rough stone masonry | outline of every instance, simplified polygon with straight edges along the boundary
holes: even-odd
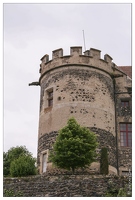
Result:
[[[122,132],[120,124],[125,124],[126,127],[132,123],[131,114],[131,92],[132,82],[131,78],[114,63],[112,62],[112,58],[107,54],[105,55],[103,60],[100,55],[101,51],[97,49],[91,48],[82,54],[82,47],[70,47],[70,55],[63,56],[63,50],[62,48],[52,51],[52,60],[49,60],[49,55],[46,55],[41,58],[39,84],[41,88],[40,99],[40,113],[39,120],[38,143],[38,149],[37,162],[40,174],[44,173],[52,169],[51,163],[48,163],[48,154],[55,140],[59,130],[66,125],[67,121],[70,117],[74,116],[78,123],[83,126],[87,127],[97,134],[99,145],[98,151],[100,156],[100,149],[103,147],[107,147],[109,160],[109,174],[121,174],[127,172],[132,163],[131,158],[131,145],[128,145],[131,135],[127,128],[125,133]],[[98,172],[100,167],[99,156],[96,163],[92,163],[91,168]],[[124,134],[126,134],[126,139],[124,135]]]

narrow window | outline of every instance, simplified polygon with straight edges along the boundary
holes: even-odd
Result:
[[[49,108],[51,106],[53,106],[53,90],[49,91],[48,92],[48,104]]]
[[[132,124],[121,123],[120,126],[120,138],[121,146],[127,147],[131,147],[132,145]]]
[[[43,154],[42,163],[42,171],[43,173],[46,172],[47,164],[47,154],[45,154],[47,153]]]

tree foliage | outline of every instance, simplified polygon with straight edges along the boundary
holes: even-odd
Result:
[[[100,166],[100,173],[103,174],[107,175],[108,173],[108,168],[109,166],[108,161],[108,157],[107,148],[105,147],[104,146],[101,150]]]
[[[55,142],[53,146],[53,150],[51,152],[49,156],[49,160],[57,167],[69,170],[71,169],[74,174],[74,170],[81,167],[85,167],[89,165],[94,161],[95,161],[96,155],[96,151],[95,151],[98,144],[96,139],[97,139],[95,134],[85,127],[81,127],[73,117],[68,120],[67,125],[68,126],[66,126],[60,130]]]
[[[34,159],[30,156],[26,155],[22,155],[17,159],[15,159],[15,160],[11,162],[10,169],[10,175],[13,177],[18,177],[22,176],[35,175],[36,173],[35,163],[35,159]]]
[[[25,146],[16,146],[18,147],[13,147],[8,150],[9,151],[5,153],[4,151],[3,156],[3,170],[4,176],[19,176],[28,175],[32,175],[31,169],[32,170],[34,175],[36,170],[35,163],[35,158],[33,158],[31,153],[27,150]],[[25,169],[27,168],[28,170]],[[25,175],[24,173],[25,170]],[[29,173],[28,171],[29,169]]]
[[[3,172],[4,176],[8,176],[10,173],[10,162],[8,158],[8,153],[5,153],[4,151],[3,156]]]
[[[119,188],[112,182],[111,181],[108,185],[107,191],[106,192],[104,196],[107,197],[131,197],[132,195],[132,185],[130,185],[130,189],[128,184],[127,183],[124,187],[120,188]]]

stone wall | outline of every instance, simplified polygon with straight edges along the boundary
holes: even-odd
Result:
[[[39,128],[38,149],[38,166],[40,166],[39,158],[42,152],[46,150],[51,148],[52,144],[55,140],[56,136],[54,136],[58,131],[60,129],[66,125],[67,121],[70,117],[74,116],[78,123],[83,126],[88,127],[93,127],[93,128],[99,136],[99,143],[101,142],[103,147],[104,146],[108,147],[109,152],[110,164],[114,167],[116,167],[115,140],[115,131],[114,108],[114,101],[113,92],[114,94],[112,78],[105,72],[86,67],[80,65],[74,66],[67,67],[63,67],[56,70],[56,69],[44,75],[41,82],[41,87],[40,110]],[[53,106],[48,108],[47,101],[47,91],[53,88]],[[41,166],[40,169],[41,172]]]
[[[66,56],[63,56],[63,48],[57,49],[52,52],[52,60],[49,60],[49,55],[45,55],[41,58],[39,83],[41,87],[40,100],[40,113],[39,120],[38,143],[38,166],[40,170],[42,174],[42,159],[43,155],[47,154],[48,150],[51,149],[52,145],[55,140],[58,131],[66,125],[67,121],[70,117],[74,117],[81,126],[90,127],[98,136],[99,150],[104,146],[108,148],[109,160],[109,165],[113,168],[115,168],[115,173],[120,168],[126,166],[125,171],[128,169],[128,162],[131,166],[131,148],[121,147],[120,140],[120,136],[119,123],[132,123],[131,114],[132,109],[131,104],[131,94],[128,92],[131,91],[132,83],[130,78],[112,62],[112,58],[108,54],[104,55],[104,59],[101,58],[100,52],[102,51],[92,48],[86,51],[82,56],[82,47],[70,47],[70,55]],[[122,98],[126,99],[130,99],[130,106],[125,108],[120,108],[120,103]],[[49,95],[50,90],[53,94],[53,105],[48,103]]]
[[[111,78],[108,74],[101,71],[92,69],[91,67],[77,66],[73,66],[67,67],[63,67],[58,69],[54,69],[52,72],[48,72],[42,79],[41,84],[40,109],[39,128],[39,137],[46,133],[52,132],[53,131],[57,131],[66,125],[68,119],[73,116],[77,119],[78,123],[86,127],[90,126],[94,126],[112,132],[113,135],[115,135],[115,129],[114,110],[113,83]],[[49,108],[48,105],[47,94],[49,89],[53,89],[53,106]]]
[[[128,183],[128,179],[125,177],[120,177],[114,176],[116,177],[107,176],[105,177],[101,175],[70,175],[48,176],[43,175],[45,176],[38,175],[38,176],[19,178],[4,178],[4,189],[8,189],[6,190],[13,189],[15,193],[16,192],[21,191],[24,197],[100,197],[104,196],[110,183],[110,182],[118,189],[125,186],[126,183]]]
[[[127,172],[128,170],[129,166],[131,170],[132,162],[132,148],[130,147],[126,147],[128,148],[120,147],[118,153],[119,151],[118,157],[119,155],[119,167],[121,167],[124,171],[124,167]]]
[[[109,165],[113,166],[113,167],[117,168],[116,159],[116,137],[115,137],[108,131],[101,129],[93,127],[91,127],[90,130],[94,132],[95,134],[96,132],[98,142],[99,144],[98,149],[101,150],[101,148],[106,147],[108,152],[108,159]],[[100,162],[100,150],[99,153],[98,162]]]
[[[98,148],[98,152],[97,152],[99,155],[97,158],[97,162],[100,162],[100,155],[100,151],[102,147],[106,147],[108,149],[108,153],[109,165],[114,166],[112,167],[117,168],[116,161],[116,138],[108,131],[94,127],[88,128],[97,135],[97,140],[99,144]],[[40,156],[41,152],[48,149],[49,150],[53,149],[52,148],[52,146],[56,139],[56,137],[58,134],[58,132],[56,131],[54,131],[47,134],[44,134],[43,136],[39,138],[38,145],[38,149],[37,164],[40,165]]]
[[[118,161],[119,173],[120,175],[129,170],[129,167],[131,171],[132,169],[132,147],[126,146],[121,146],[120,137],[120,123],[132,123],[132,96],[131,91],[132,83],[130,78],[125,76],[123,77],[121,77],[117,78],[115,83],[116,85],[115,95],[116,103],[116,119],[117,119],[116,123],[116,127],[118,144]],[[125,107],[122,107],[121,105],[121,101],[128,101],[129,103],[129,105]]]

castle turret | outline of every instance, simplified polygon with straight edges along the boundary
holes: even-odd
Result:
[[[116,149],[115,120],[114,97],[114,87],[112,75],[114,73],[112,59],[107,53],[102,60],[100,54],[101,51],[93,48],[84,52],[82,56],[82,47],[70,47],[70,55],[63,56],[63,50],[62,48],[52,51],[52,60],[49,60],[49,55],[45,54],[41,59],[40,71],[41,75],[39,81],[41,87],[40,106],[39,126],[38,141],[38,166],[41,173],[49,170],[49,166],[47,163],[48,151],[52,148],[52,144],[54,143],[59,130],[66,125],[67,121],[70,117],[74,116],[78,123],[83,126],[87,127],[97,134],[99,143],[99,150],[104,146],[108,148],[109,160],[109,171],[113,173],[117,173],[116,166]],[[92,165],[99,171],[99,161]]]

